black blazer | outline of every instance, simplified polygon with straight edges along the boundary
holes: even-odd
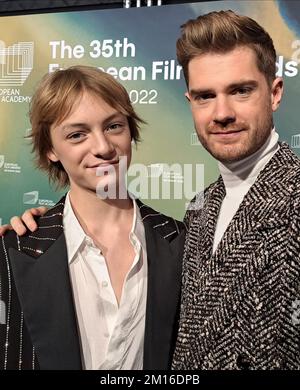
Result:
[[[63,233],[63,211],[65,198],[63,198],[42,217],[38,219],[38,229],[33,233],[29,232],[20,238],[12,230],[2,237],[0,247],[0,293],[1,307],[5,306],[5,324],[0,324],[0,369],[47,369],[78,370],[82,368],[79,336],[70,280],[65,237]],[[177,331],[181,278],[181,266],[185,231],[184,224],[157,212],[138,201],[145,230],[148,264],[148,285],[144,353],[144,369],[168,369],[171,363]]]

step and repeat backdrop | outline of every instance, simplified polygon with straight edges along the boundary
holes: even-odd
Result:
[[[285,97],[274,119],[281,139],[288,142],[296,153],[300,156],[300,123],[299,119],[300,83],[299,69],[300,51],[300,1],[275,0],[256,1],[228,1],[208,2],[152,7],[41,14],[0,17],[0,207],[0,224],[7,223],[12,215],[20,214],[27,208],[43,205],[52,206],[65,191],[58,192],[49,185],[47,177],[33,167],[30,143],[25,138],[30,130],[28,111],[31,96],[38,81],[45,73],[73,65],[82,64],[98,67],[111,74],[125,86],[138,113],[147,123],[142,130],[142,142],[134,149],[133,164],[143,164],[142,178],[150,183],[147,189],[136,188],[137,195],[154,208],[182,220],[187,203],[194,193],[217,178],[218,172],[216,163],[199,143],[194,128],[189,107],[184,96],[185,86],[182,71],[176,60],[175,44],[180,32],[180,25],[189,19],[214,10],[230,9],[253,18],[265,27],[274,40],[277,53],[277,75],[283,76],[285,84]],[[160,189],[170,187],[170,196],[165,196]],[[151,195],[151,186],[154,181],[156,186]],[[178,187],[182,187],[182,195],[178,196]],[[189,183],[184,183],[183,178],[188,178]],[[157,192],[158,182],[161,187]]]

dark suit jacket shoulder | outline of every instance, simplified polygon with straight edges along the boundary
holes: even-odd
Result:
[[[11,231],[2,238],[0,248],[0,291],[1,309],[5,308],[4,323],[0,324],[0,369],[81,369],[80,342],[70,280],[65,239],[63,232],[63,219],[64,197],[42,217],[38,219],[38,228],[34,233],[28,232],[21,238]],[[148,287],[144,360],[144,368],[165,369],[170,366],[177,326],[180,292],[181,266],[185,229],[183,224],[152,209],[138,201],[140,212],[145,228],[148,264]]]

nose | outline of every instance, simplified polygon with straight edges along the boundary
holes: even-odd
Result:
[[[100,158],[105,160],[108,159],[115,157],[116,151],[114,145],[102,131],[96,131],[91,138],[91,152],[95,157]]]
[[[214,123],[215,123],[223,127],[225,127],[229,124],[235,122],[236,118],[235,112],[229,100],[229,97],[225,96],[218,96],[215,101],[214,120],[213,118]]]

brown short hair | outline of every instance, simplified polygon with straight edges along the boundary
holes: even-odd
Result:
[[[225,53],[234,49],[240,46],[246,46],[254,50],[259,71],[264,74],[270,86],[275,77],[276,71],[276,52],[270,35],[254,20],[246,16],[239,15],[228,9],[227,11],[211,12],[188,21],[182,25],[181,37],[177,41],[177,55],[178,61],[182,67],[187,85],[188,85],[188,64],[194,58],[200,55],[210,53]]]
[[[73,66],[64,70],[58,70],[43,77],[36,90],[32,98],[29,112],[32,129],[29,137],[31,138],[33,147],[32,151],[35,153],[35,161],[38,168],[47,172],[50,181],[56,182],[57,187],[64,187],[69,184],[69,180],[68,176],[60,162],[53,162],[48,159],[47,154],[52,148],[52,143],[50,133],[51,126],[61,123],[70,113],[74,105],[85,91],[101,98],[109,105],[127,117],[129,125],[132,140],[137,143],[140,139],[140,124],[145,122],[137,115],[132,106],[128,93],[124,87],[110,75],[96,68],[88,66]]]

